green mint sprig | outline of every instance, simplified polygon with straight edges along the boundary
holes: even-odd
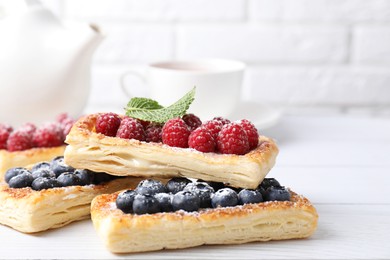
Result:
[[[157,101],[147,98],[140,98],[136,97],[131,99],[128,103],[125,109],[126,115],[135,118],[142,120],[160,123],[164,123],[170,119],[183,116],[186,112],[193,101],[195,96],[195,87],[187,93],[181,98],[170,106],[166,107],[161,106]]]

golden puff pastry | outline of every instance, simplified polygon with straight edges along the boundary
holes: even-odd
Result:
[[[103,184],[82,186],[73,186],[47,189],[39,191],[35,191],[30,188],[18,188],[20,189],[11,188],[5,183],[0,183],[0,224],[12,227],[14,229],[26,233],[33,233],[64,226],[72,222],[90,217],[90,203],[95,196],[106,193],[110,193],[127,188],[135,188],[138,183],[141,179],[128,177],[130,178],[119,178]]]
[[[24,167],[40,162],[44,161],[48,161],[57,156],[61,156],[64,154],[65,146],[66,145],[62,145],[62,146],[46,148],[34,148],[22,151],[16,151],[12,152],[5,150],[0,150],[0,181],[4,181],[4,175],[7,170],[11,168],[18,167]]]
[[[69,144],[66,149],[64,155],[66,163],[76,168],[85,168],[95,171],[101,171],[120,176],[140,176],[148,178],[155,178],[184,177],[225,183],[231,186],[252,189],[256,188],[273,166],[278,152],[278,148],[272,139],[263,136],[259,137],[259,147],[244,155],[233,155],[199,152],[193,149],[172,147],[159,143],[149,143],[131,139],[125,139],[106,136],[95,131],[95,124],[98,114],[93,114],[80,119],[74,126],[64,142]]]
[[[116,208],[115,201],[118,193],[98,196],[91,202],[91,216],[95,229],[110,251],[116,253],[128,253],[150,251],[165,249],[176,249],[192,247],[209,244],[240,244],[248,242],[305,238],[313,234],[317,226],[318,214],[308,199],[291,192],[291,201],[279,202],[275,201],[231,207],[211,209],[204,209],[197,212],[188,213],[181,210],[177,212],[148,214],[143,215],[127,214]]]

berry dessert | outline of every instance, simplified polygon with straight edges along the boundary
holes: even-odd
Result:
[[[0,224],[9,226],[19,231],[27,233],[32,233],[54,228],[61,227],[72,222],[90,217],[90,203],[95,196],[105,193],[110,193],[130,187],[134,187],[141,180],[134,178],[120,178],[101,172],[93,172],[89,170],[81,169],[76,169],[64,163],[64,158],[60,156],[53,159],[49,162],[40,162],[28,168],[20,167],[11,168],[5,174],[5,182],[0,183]]]
[[[64,141],[66,136],[69,132],[75,121],[66,114],[62,114],[57,117],[55,122],[46,123],[40,126],[37,126],[31,123],[27,123],[16,129],[4,124],[0,124],[0,179],[2,179],[6,170],[15,167],[22,167],[42,161],[50,160],[52,157],[63,155],[65,149],[65,145]]]
[[[245,188],[256,188],[273,166],[278,152],[278,148],[272,139],[259,135],[257,130],[251,122],[245,119],[235,122],[219,117],[204,123],[194,114],[185,114],[184,116],[171,118],[162,123],[150,122],[112,113],[99,113],[89,115],[77,121],[66,139],[67,147],[64,154],[66,163],[77,168],[85,168],[95,171],[101,171],[120,176],[139,176],[147,178],[158,178],[185,177],[225,183],[231,186]]]
[[[165,184],[158,180],[147,179],[143,181],[134,189],[98,196],[92,201],[91,210],[91,215],[94,226],[110,251],[117,253],[139,252],[192,247],[207,244],[238,244],[256,241],[278,240],[308,237],[316,230],[318,216],[315,209],[307,199],[280,185],[275,179],[267,178],[255,189],[244,189],[228,187],[221,183],[211,183],[200,180],[194,181],[184,178],[174,177]]]

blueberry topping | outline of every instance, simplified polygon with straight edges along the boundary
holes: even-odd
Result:
[[[154,196],[157,200],[159,203],[161,212],[172,212],[173,210],[172,203],[172,199],[173,195],[172,194],[164,193],[158,193],[154,195]]]
[[[266,190],[270,187],[272,186],[275,187],[279,187],[281,186],[279,182],[274,178],[265,178],[260,185],[260,186],[264,188],[264,190]]]
[[[183,190],[187,184],[191,182],[190,180],[186,178],[176,177],[171,179],[170,179],[166,185],[167,191],[173,193],[171,194],[175,194],[178,192]]]
[[[49,169],[44,168],[40,168],[32,172],[32,175],[33,179],[36,179],[40,177],[53,178],[57,177],[56,176],[54,172],[53,172]]]
[[[261,193],[261,194],[264,199],[265,195],[265,189],[261,186],[259,185],[257,189],[256,190]]]
[[[268,201],[289,201],[291,196],[288,190],[281,186],[277,187],[272,186],[268,188],[265,193],[265,200]]]
[[[147,195],[137,194],[134,199],[133,204],[133,212],[136,214],[151,214],[156,213],[160,211],[160,208],[158,200],[153,196],[151,195]]]
[[[161,182],[157,180],[147,179],[148,180],[144,180],[139,183],[136,189],[136,191],[138,194],[147,195],[153,195],[158,193],[162,193],[166,192],[166,187]]]
[[[28,170],[24,168],[20,167],[15,167],[17,168],[12,168],[6,171],[5,176],[5,180],[8,184],[10,180],[10,179],[17,175],[21,174],[25,172],[28,172]]]
[[[27,187],[31,186],[31,184],[33,180],[32,174],[28,171],[23,172],[11,178],[8,183],[10,188],[20,188]]]
[[[208,181],[207,183],[215,190],[213,191],[218,191],[220,189],[225,188],[225,184],[221,182],[216,182]]]
[[[116,200],[116,204],[117,208],[121,210],[125,213],[132,213],[133,211],[133,202],[136,195],[136,192],[133,190],[127,190],[119,194]]]
[[[46,162],[41,162],[36,164],[32,167],[31,171],[34,172],[41,169],[50,169],[50,163]]]
[[[213,197],[212,195],[211,203],[213,208],[222,207],[236,206],[238,203],[238,196],[236,192],[233,189],[229,188],[223,188],[214,193]]]
[[[51,163],[50,166],[51,170],[55,173],[57,177],[63,173],[66,172],[73,172],[75,169],[72,167],[66,164],[65,164],[63,156],[59,156],[55,158],[54,158]]]
[[[242,189],[238,194],[239,204],[243,205],[245,204],[254,203],[258,203],[263,202],[263,198],[261,193],[259,191],[255,190]]]
[[[195,194],[190,191],[181,191],[173,195],[172,202],[172,206],[174,211],[179,210],[184,210],[188,212],[196,211],[199,209],[200,205],[200,198]]]
[[[211,196],[214,192],[214,190],[210,185],[205,182],[194,182],[186,185],[186,186],[183,191],[190,191],[198,196],[200,200],[200,208],[209,208],[211,205]]]
[[[74,174],[70,172],[64,172],[66,173],[62,173],[59,177],[58,175],[57,180],[60,186],[62,187],[78,185],[82,185],[82,182],[80,178]]]
[[[90,171],[86,169],[76,169],[73,174],[80,178],[81,182],[81,185],[89,185],[93,183],[94,179],[94,177],[93,172]]]
[[[51,178],[43,177],[38,177],[32,182],[31,186],[33,190],[37,190],[48,189],[56,187],[59,187],[59,183],[56,178],[52,177]]]
[[[106,173],[102,172],[94,172],[93,175],[93,184],[99,184],[107,182],[113,180],[114,177]]]

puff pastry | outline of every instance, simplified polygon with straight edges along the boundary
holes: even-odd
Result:
[[[85,168],[95,171],[101,171],[120,176],[140,176],[150,178],[156,178],[185,177],[226,183],[231,186],[255,189],[273,166],[278,152],[278,148],[272,139],[263,136],[259,137],[259,147],[244,155],[233,155],[199,152],[193,149],[172,147],[159,143],[149,143],[131,139],[125,139],[106,136],[95,131],[95,125],[97,114],[93,114],[80,119],[75,123],[65,142],[69,144],[66,149],[64,155],[66,163],[76,168]]]
[[[0,181],[4,180],[4,175],[7,170],[14,167],[24,167],[43,161],[48,161],[57,156],[64,155],[65,145],[62,146],[46,148],[34,148],[22,151],[18,151],[12,152],[5,150],[0,150]]]
[[[260,241],[278,240],[309,237],[316,229],[318,217],[316,210],[307,199],[290,191],[292,196],[290,201],[279,202],[275,201],[241,206],[212,209],[206,209],[193,213],[179,211],[171,213],[162,213],[139,215],[125,214],[114,205],[118,193],[98,196],[91,202],[91,216],[95,228],[109,250],[115,253],[123,253],[152,251],[164,249],[175,249],[193,247],[208,244],[240,244],[249,242]]]
[[[119,178],[103,184],[98,185],[74,186],[48,189],[39,191],[35,191],[30,188],[23,188],[17,189],[11,188],[5,183],[0,183],[0,224],[9,226],[19,231],[27,233],[32,233],[42,231],[49,229],[58,228],[78,220],[89,218],[90,214],[90,203],[95,196],[105,193],[110,193],[127,188],[135,188],[138,183],[141,179],[133,178]]]

